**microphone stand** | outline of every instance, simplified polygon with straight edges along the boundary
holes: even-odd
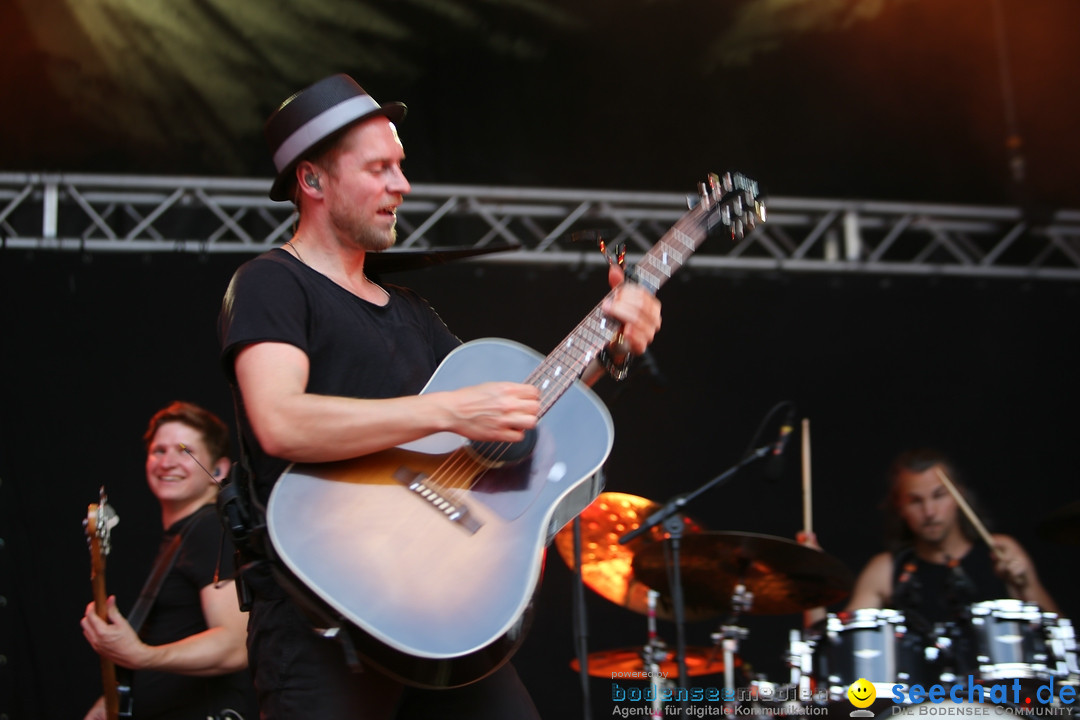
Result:
[[[688,494],[677,495],[645,519],[640,526],[620,537],[617,541],[623,546],[662,523],[669,536],[668,540],[672,553],[672,570],[670,580],[674,619],[676,630],[676,656],[678,668],[678,687],[685,690],[688,675],[686,663],[685,612],[680,563],[680,547],[685,529],[685,520],[680,513],[692,500],[733,477],[736,473],[773,450],[774,444],[761,447],[746,455],[741,461]]]
[[[582,561],[582,544],[580,515],[573,518],[573,547],[576,569],[575,576],[573,612],[575,649],[580,664],[579,678],[583,696],[583,720],[591,720],[591,703],[588,668],[588,639]]]

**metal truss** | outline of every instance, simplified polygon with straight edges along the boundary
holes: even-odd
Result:
[[[704,244],[686,266],[724,271],[930,275],[1080,281],[1080,210],[1059,210],[1036,222],[1018,208],[774,197],[767,199],[768,221],[737,243],[714,237]],[[260,253],[289,239],[295,218],[292,205],[268,200],[269,179],[0,173],[0,243],[5,248],[49,251],[116,252]],[[483,256],[479,262],[586,264],[606,262],[595,249],[599,237],[610,247],[624,247],[629,264],[642,256],[686,210],[694,195],[605,191],[417,184],[398,212],[399,250],[462,249],[512,244],[517,250]]]

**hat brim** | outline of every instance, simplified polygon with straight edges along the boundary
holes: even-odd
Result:
[[[406,117],[407,107],[401,102],[390,102],[370,111],[354,116],[346,116],[326,127],[319,127],[315,133],[304,139],[297,145],[293,158],[279,171],[271,187],[269,194],[270,199],[277,201],[292,201],[291,187],[295,181],[295,167],[313,148],[358,124],[377,117],[385,117],[396,124]]]

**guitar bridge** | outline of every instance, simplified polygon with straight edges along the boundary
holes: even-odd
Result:
[[[459,525],[471,534],[475,534],[480,529],[481,525],[471,514],[466,506],[455,503],[427,485],[426,480],[428,476],[405,467],[400,467],[393,473],[393,477],[400,483],[442,514],[449,520]]]

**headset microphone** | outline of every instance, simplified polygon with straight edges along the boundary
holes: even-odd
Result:
[[[211,479],[216,485],[220,486],[221,482],[217,479],[220,473],[220,469],[215,468],[214,472],[212,473],[199,461],[185,444],[181,443],[179,445],[181,450],[188,454],[191,458]]]

